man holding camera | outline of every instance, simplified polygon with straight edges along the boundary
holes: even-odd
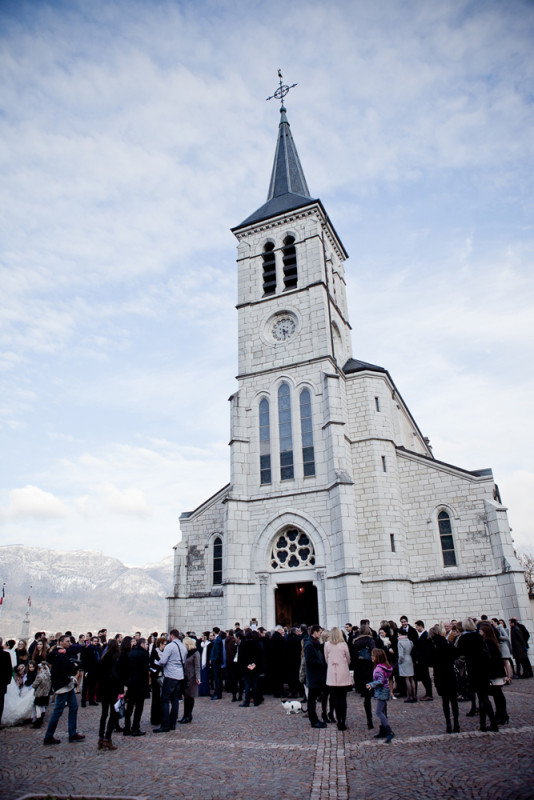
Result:
[[[76,742],[84,740],[85,736],[77,732],[77,714],[78,706],[75,692],[76,686],[75,676],[79,668],[79,664],[69,651],[71,644],[70,636],[64,635],[59,638],[57,647],[53,652],[51,662],[52,689],[56,692],[55,706],[44,739],[44,745],[60,744],[60,740],[53,736],[66,704],[69,708],[68,725],[69,742]]]

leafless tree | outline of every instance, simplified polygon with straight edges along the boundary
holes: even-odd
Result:
[[[534,595],[534,554],[525,552],[519,555],[519,561],[525,572],[525,580],[528,587],[529,595]]]

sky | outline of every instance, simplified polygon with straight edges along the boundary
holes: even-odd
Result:
[[[534,4],[528,1],[495,2],[396,0],[338,2],[97,0],[60,2],[2,0],[0,12],[0,544],[22,544],[64,550],[95,549],[135,566],[162,560],[179,540],[179,514],[193,509],[229,481],[229,397],[237,388],[236,242],[230,230],[266,201],[280,112],[276,101],[264,102],[277,88],[277,68],[294,88],[286,100],[289,121],[312,196],[320,197],[350,256],[346,272],[354,357],[386,367],[438,459],[469,469],[493,468],[519,549],[534,552],[531,499],[534,494],[533,434],[534,252],[533,150]]]

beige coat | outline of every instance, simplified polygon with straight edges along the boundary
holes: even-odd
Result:
[[[326,682],[327,686],[338,687],[349,687],[352,683],[349,672],[350,658],[350,653],[347,645],[344,641],[335,645],[327,641],[324,647],[324,653],[327,666],[327,673]]]

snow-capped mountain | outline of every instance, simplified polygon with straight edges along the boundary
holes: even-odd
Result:
[[[41,629],[50,632],[70,630],[75,634],[107,627],[109,635],[116,632],[129,633],[140,629],[144,634],[165,629],[166,611],[166,597],[172,585],[173,559],[172,555],[157,563],[141,567],[128,567],[119,560],[97,551],[84,551],[63,552],[19,545],[0,546],[0,586],[5,583],[5,597],[0,609],[0,636],[18,638],[25,630],[22,623],[29,610],[29,634]],[[31,595],[31,607],[27,606]]]

